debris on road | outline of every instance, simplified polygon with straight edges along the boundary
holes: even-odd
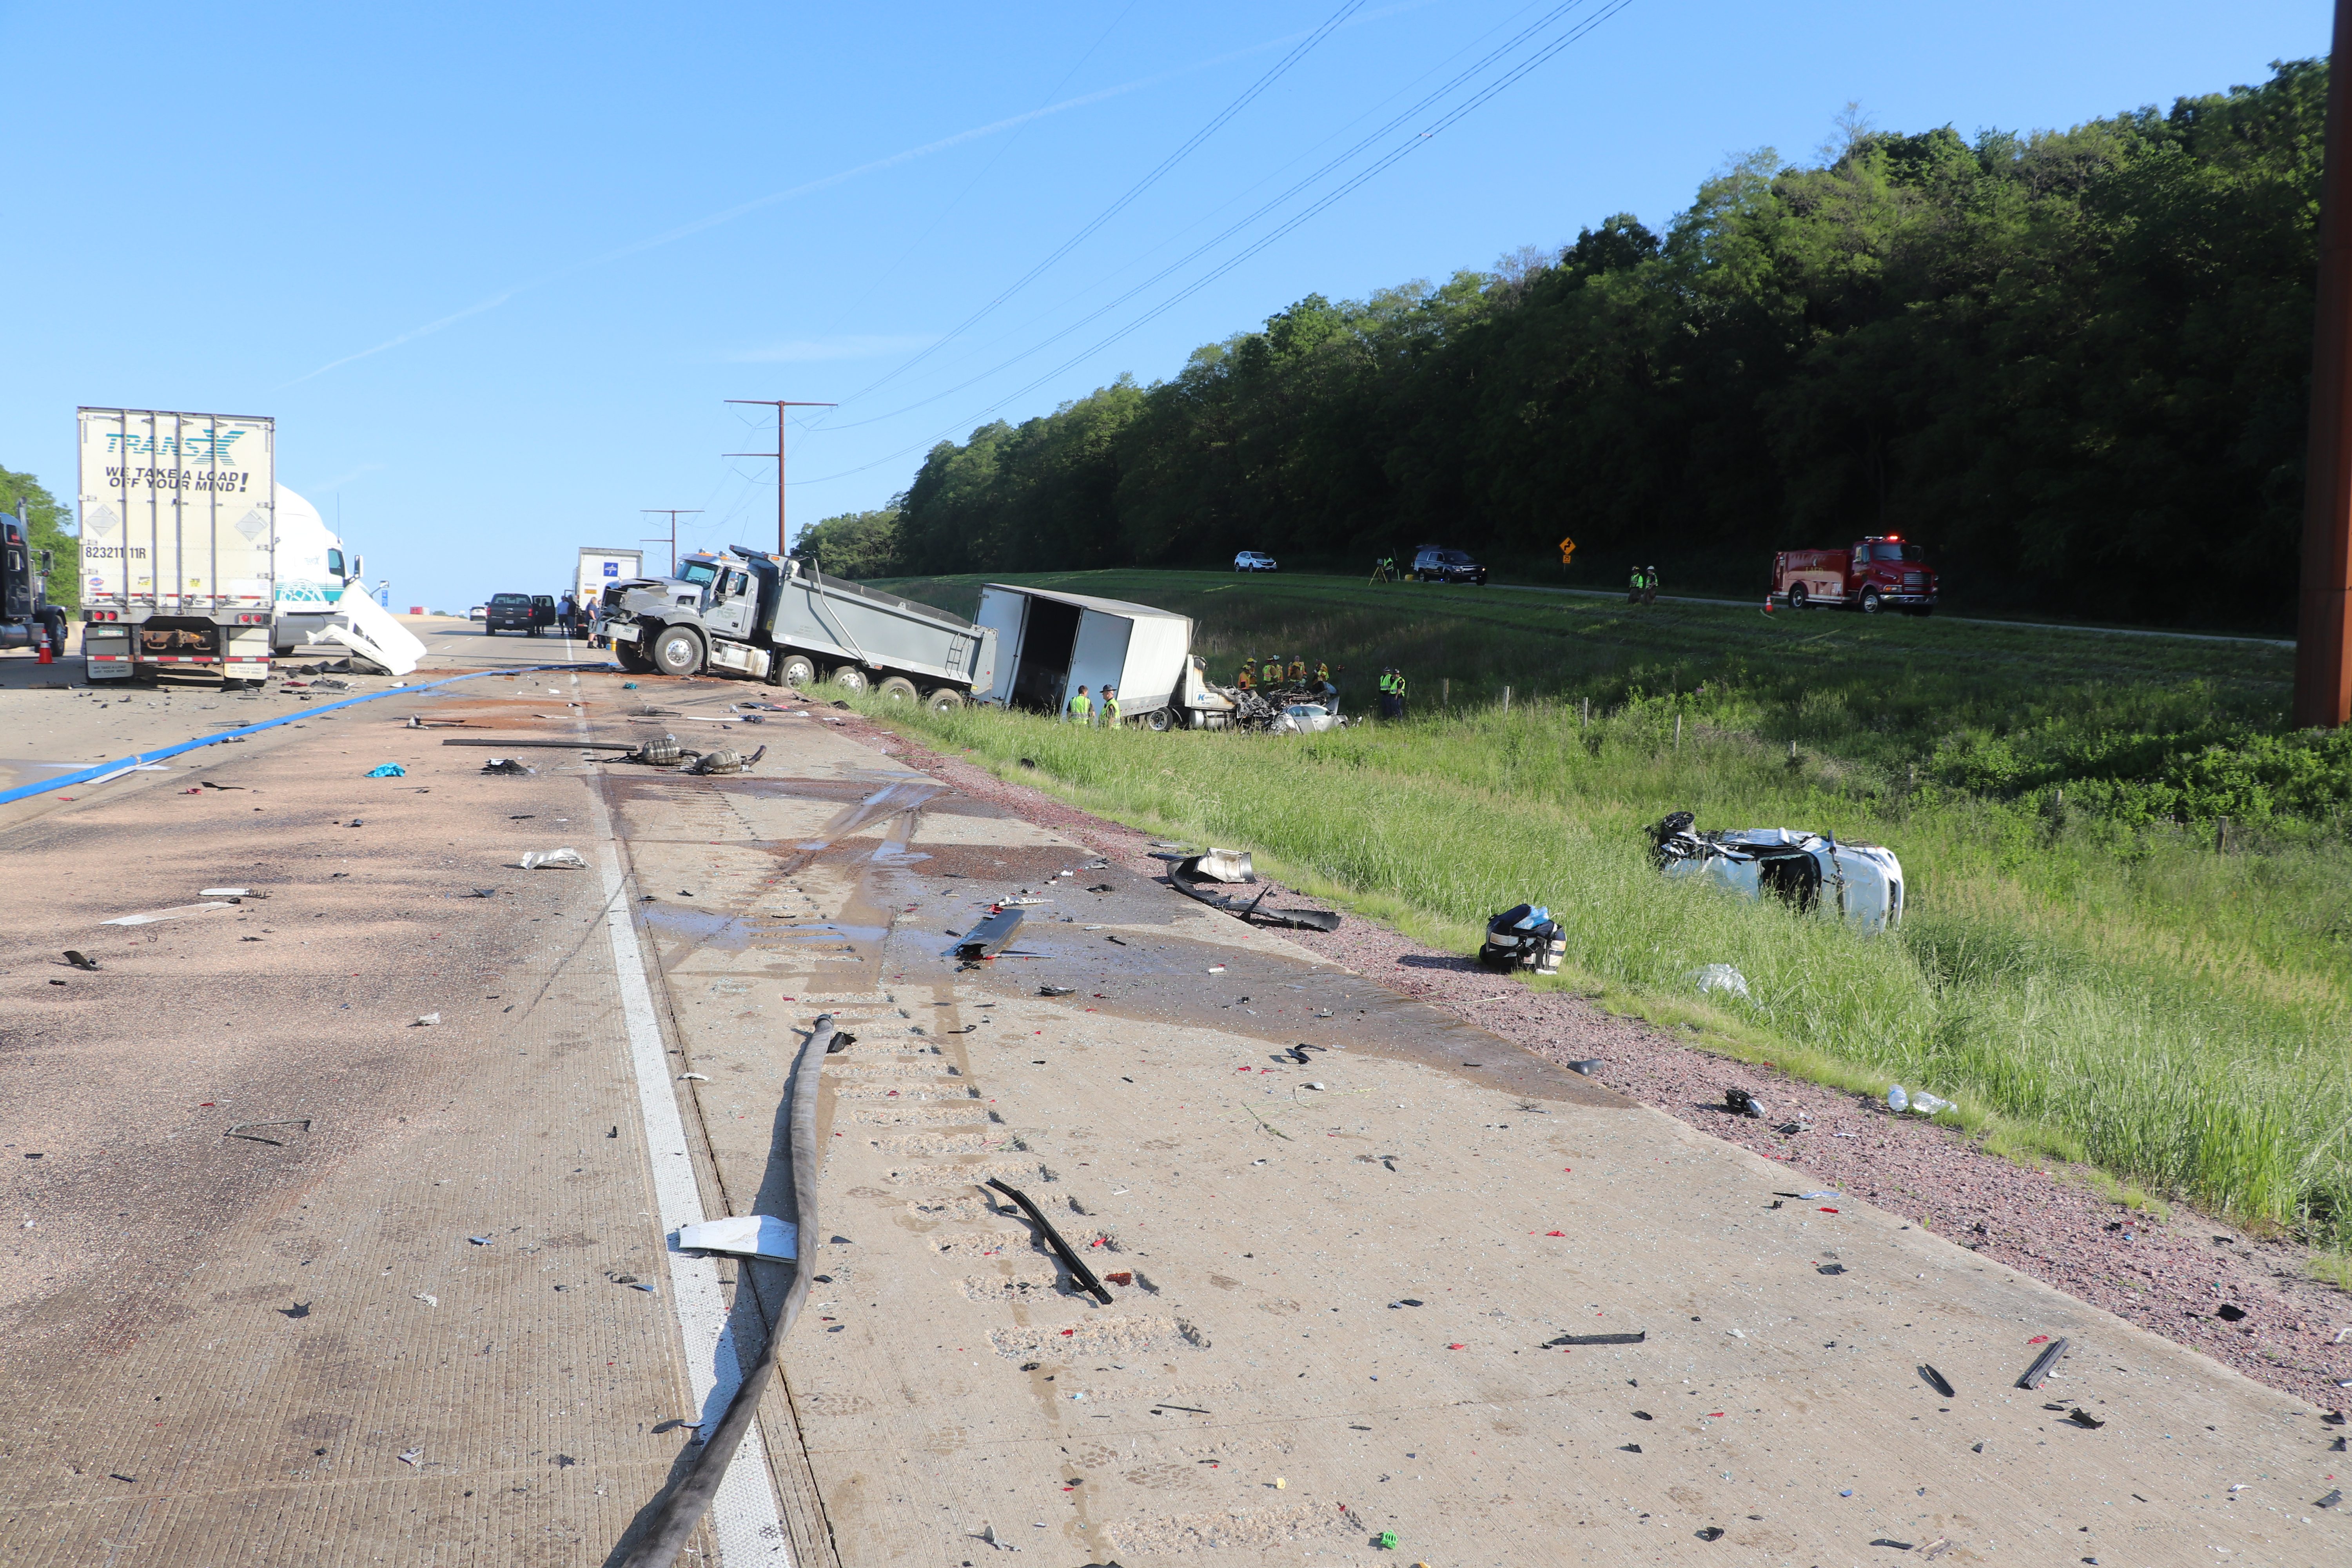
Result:
[[[992,910],[989,915],[970,929],[952,950],[953,955],[969,963],[993,957],[1011,942],[1025,918],[1019,910],[1000,908]]]
[[[77,950],[64,950],[62,955],[68,963],[79,969],[86,971],[98,971],[101,966],[97,963]]]
[[[226,901],[207,901],[190,905],[174,907],[121,917],[99,922],[102,925],[118,926],[136,926],[178,919],[231,906]]]
[[[782,1261],[793,1260],[797,1255],[797,1228],[794,1222],[759,1214],[716,1218],[681,1226],[677,1237],[680,1250],[710,1251]]]
[[[1570,1069],[1582,1076],[1593,1076],[1606,1064],[1600,1058],[1588,1058],[1567,1064]]]
[[[2095,1429],[2105,1426],[2105,1422],[2090,1415],[2078,1406],[2071,1410],[2066,1419],[2072,1423],[2085,1429]]]
[[[1545,1349],[1580,1346],[1639,1344],[1646,1342],[1646,1331],[1587,1334],[1563,1334],[1538,1346]]]
[[[765,756],[766,748],[764,744],[748,757],[730,750],[721,749],[699,756],[684,769],[685,773],[700,775],[740,773]]]
[[[1931,1364],[1922,1363],[1917,1370],[1920,1375],[1945,1398],[1956,1397],[1954,1387],[1945,1376]]]
[[[483,774],[514,776],[535,776],[537,770],[522,763],[519,759],[493,757],[488,760],[480,771]]]
[[[1694,813],[1678,810],[1650,827],[1654,863],[1667,879],[1704,880],[1755,900],[1770,893],[1801,910],[1821,910],[1873,933],[1899,924],[1904,908],[1904,879],[1898,859],[1888,848],[1869,844],[1840,844],[1831,836],[1782,828],[1696,831]]]
[[[247,1130],[255,1128],[274,1127],[298,1127],[306,1131],[312,1126],[311,1119],[304,1118],[258,1121],[234,1124],[225,1131],[225,1136],[284,1147],[284,1140],[262,1136]]]
[[[1761,1119],[1764,1114],[1763,1104],[1746,1089],[1731,1086],[1725,1090],[1726,1108],[1733,1113],[1753,1119]]]
[[[1067,986],[1040,985],[1037,994],[1045,997],[1057,997],[1076,994],[1076,988]]]
[[[406,770],[403,764],[396,763],[387,763],[370,770],[364,776],[372,778],[393,777],[406,777]]]
[[[422,1448],[413,1448],[403,1452],[396,1456],[399,1460],[413,1467],[419,1467],[421,1463]]]
[[[551,851],[542,852],[535,851],[524,853],[518,864],[523,869],[555,868],[587,869],[586,863],[577,851],[569,847],[561,847]]]
[[[1305,910],[1261,908],[1270,888],[1248,900],[1214,891],[1210,883],[1252,883],[1257,881],[1248,852],[1211,849],[1202,854],[1183,857],[1170,865],[1170,882],[1179,892],[1249,923],[1253,921],[1272,926],[1328,932],[1339,930],[1341,919],[1336,912]]]
[[[2018,1382],[2016,1387],[2037,1391],[2069,1348],[2069,1340],[2063,1337],[2049,1343]]]
[[[1886,1099],[1889,1110],[1898,1113],[1907,1110],[1927,1117],[1932,1117],[1946,1110],[1954,1109],[1954,1102],[1926,1091],[1907,1092],[1901,1084],[1890,1087]]]
[[[411,1298],[424,1302],[430,1307],[437,1307],[437,1297],[432,1294],[420,1292],[413,1294]]]
[[[992,1178],[982,1184],[1010,1198],[1039,1229],[1051,1248],[1070,1272],[1073,1282],[1079,1289],[1092,1295],[1103,1305],[1111,1305],[1110,1293],[1028,1196],[997,1178]]]
[[[441,1021],[441,1016],[437,1013],[416,1016],[411,1027],[437,1026]]]

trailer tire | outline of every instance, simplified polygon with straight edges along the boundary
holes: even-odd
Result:
[[[1880,614],[1884,606],[1881,595],[1876,586],[1865,586],[1862,592],[1858,606],[1862,614],[1874,616]]]
[[[830,678],[833,683],[843,689],[853,692],[864,691],[870,689],[871,683],[865,670],[856,665],[842,665],[834,670]]]
[[[814,661],[803,655],[794,654],[785,658],[779,668],[779,679],[782,685],[803,689],[816,683],[817,672]]]
[[[892,676],[882,680],[876,689],[879,696],[896,702],[916,703],[919,695],[914,684],[903,677]]]
[[[704,664],[705,651],[702,637],[689,626],[667,626],[656,633],[648,654],[656,670],[667,676],[684,677],[699,673]]]
[[[1173,725],[1174,721],[1170,710],[1164,706],[1151,710],[1141,716],[1140,721],[1144,728],[1154,732],[1167,732]]]
[[[940,688],[933,690],[925,700],[924,705],[931,711],[944,713],[956,711],[965,705],[965,696],[960,689],[952,688]]]

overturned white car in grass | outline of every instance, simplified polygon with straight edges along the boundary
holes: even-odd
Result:
[[[1675,812],[1651,828],[1655,866],[1668,879],[1706,881],[1750,899],[1775,896],[1801,910],[1831,914],[1865,932],[1882,931],[1899,924],[1904,909],[1904,879],[1900,862],[1891,850],[1877,845],[1837,842],[1832,836],[1784,828],[1696,831],[1692,812]]]

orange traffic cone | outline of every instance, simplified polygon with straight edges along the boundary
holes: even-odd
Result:
[[[37,663],[43,665],[53,665],[55,661],[51,642],[44,636],[40,641]]]

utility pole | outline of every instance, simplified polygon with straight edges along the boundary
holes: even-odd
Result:
[[[2347,68],[2342,47],[2352,44],[2352,0],[2336,0],[2326,110],[2319,229],[2319,252],[2293,721],[2297,728],[2337,728],[2352,718],[2352,157],[2347,157]]]
[[[702,509],[640,509],[646,514],[665,515],[669,518],[669,531],[667,541],[670,552],[670,575],[676,576],[677,565],[676,516],[698,514]],[[662,539],[658,537],[641,541],[647,542],[663,542]]]
[[[785,461],[785,410],[792,406],[838,406],[833,403],[730,399],[728,403],[772,406],[777,410],[776,451],[769,454],[730,453],[729,457],[772,457],[777,463],[777,554],[788,553],[789,541],[786,521]]]

